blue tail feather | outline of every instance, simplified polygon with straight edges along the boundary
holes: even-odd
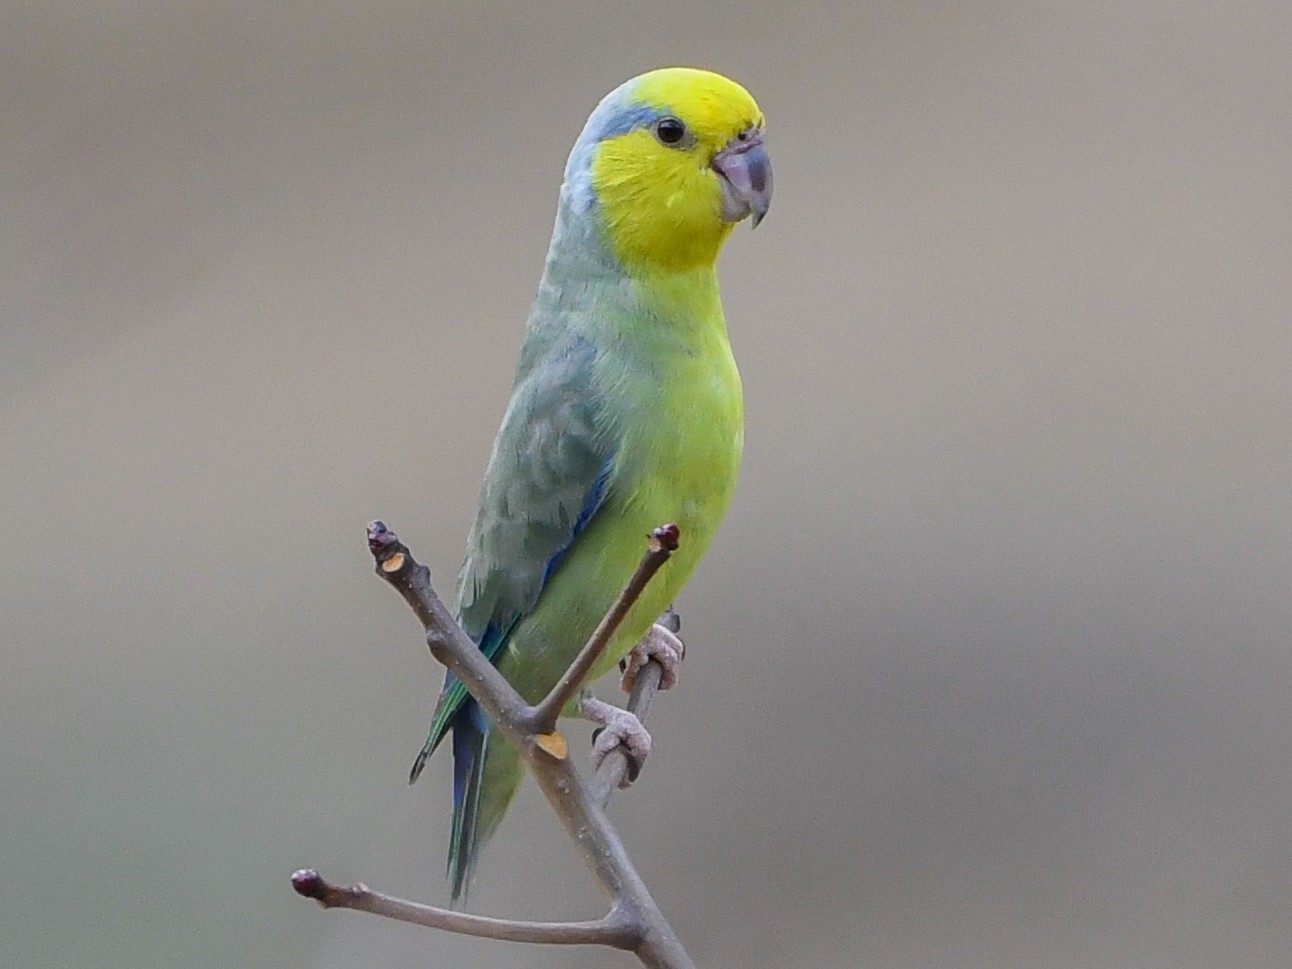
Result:
[[[452,898],[455,903],[466,894],[471,877],[477,864],[480,846],[478,837],[481,802],[487,752],[488,720],[474,700],[467,700],[452,721],[452,744],[454,763],[454,778],[452,831],[447,866]]]

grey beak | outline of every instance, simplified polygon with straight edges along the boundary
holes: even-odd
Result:
[[[770,206],[773,183],[771,163],[760,132],[750,130],[731,142],[713,158],[711,165],[723,181],[723,221],[735,222],[752,215],[752,225],[756,228],[765,216]]]

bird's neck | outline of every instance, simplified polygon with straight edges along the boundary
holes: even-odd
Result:
[[[625,322],[661,331],[688,343],[715,337],[726,338],[716,268],[712,261],[682,268],[645,261],[626,265],[610,249],[601,234],[595,208],[582,206],[563,192],[536,306],[556,315],[588,315],[587,324],[622,328]]]

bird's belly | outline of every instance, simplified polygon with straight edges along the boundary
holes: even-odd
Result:
[[[498,666],[529,702],[537,702],[558,679],[631,577],[647,548],[649,532],[660,524],[675,523],[680,531],[680,547],[656,575],[626,617],[590,679],[602,675],[626,654],[674,599],[704,555],[729,504],[739,466],[742,443],[738,384],[734,404],[715,395],[711,401],[691,395],[686,403],[664,408],[652,421],[640,422],[640,432],[625,439],[623,461],[612,481],[609,497],[549,580],[532,613],[519,623]]]

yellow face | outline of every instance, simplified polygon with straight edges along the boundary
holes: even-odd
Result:
[[[739,167],[745,157],[767,159],[760,142],[765,117],[746,89],[719,74],[688,68],[667,68],[640,76],[630,88],[631,105],[625,108],[637,122],[629,131],[603,139],[592,158],[591,181],[600,204],[606,238],[623,265],[631,269],[681,270],[711,267],[736,220],[752,212],[759,220],[770,197],[770,168],[766,168],[766,185],[756,171],[757,192],[750,188],[747,172],[742,187]],[[740,202],[741,193],[758,200]]]

